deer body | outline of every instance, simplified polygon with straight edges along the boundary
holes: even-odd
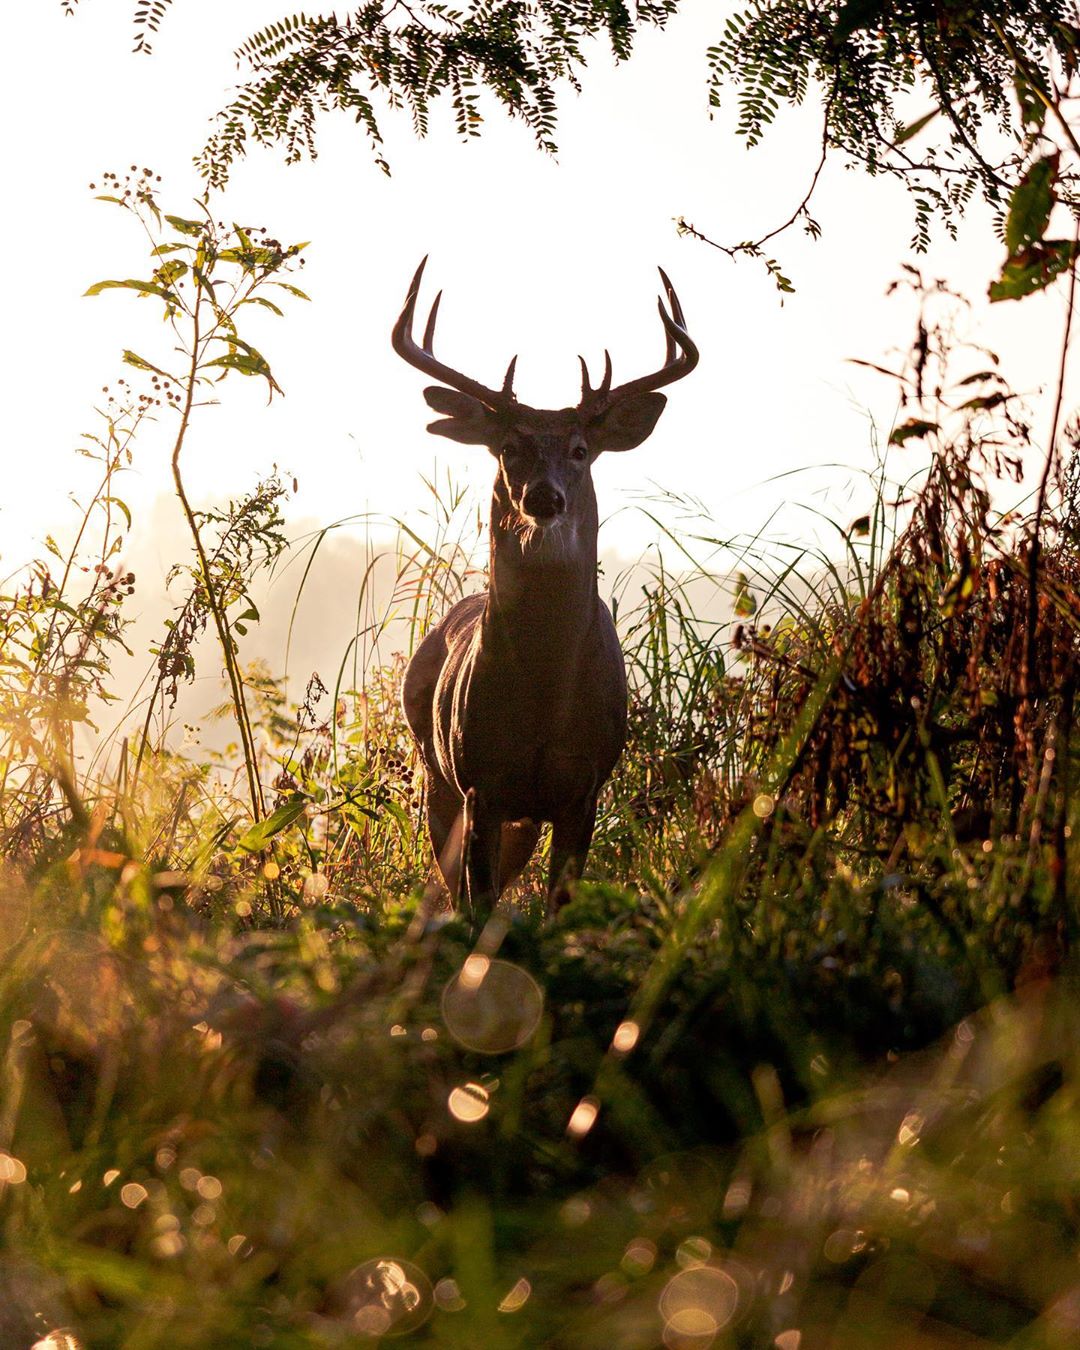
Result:
[[[524,867],[536,845],[541,822],[553,824],[548,902],[555,907],[567,898],[567,883],[580,874],[591,842],[598,795],[622,752],[626,725],[626,682],[623,658],[610,614],[597,589],[597,508],[590,468],[600,451],[630,449],[649,435],[666,401],[654,388],[691,370],[697,354],[682,326],[682,313],[668,283],[674,319],[661,310],[668,336],[668,361],[659,374],[610,391],[610,359],[601,388],[592,391],[583,363],[583,399],[576,409],[534,410],[518,403],[512,393],[513,361],[501,394],[485,388],[436,361],[431,351],[437,300],[421,348],[412,341],[410,329],[423,263],[394,332],[394,346],[405,358],[453,386],[428,388],[424,397],[445,418],[428,429],[458,440],[487,445],[499,462],[491,503],[489,589],[458,602],[418,647],[406,671],[402,704],[425,765],[428,825],[435,858],[453,896],[463,890],[475,915],[483,914]]]

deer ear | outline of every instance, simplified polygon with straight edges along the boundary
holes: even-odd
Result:
[[[637,447],[651,434],[667,402],[666,395],[654,392],[641,393],[616,403],[592,422],[589,429],[589,444],[594,451],[626,451]]]
[[[430,423],[427,429],[434,434],[443,436],[462,443],[490,445],[497,436],[495,420],[489,410],[478,399],[459,391],[439,386],[431,386],[424,390],[425,400],[432,409],[445,415],[443,419]]]

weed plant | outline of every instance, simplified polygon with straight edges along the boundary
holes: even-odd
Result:
[[[120,744],[80,762],[72,733],[104,696],[133,577],[117,565],[118,477],[155,395],[122,392],[95,447],[103,476],[70,551],[29,569],[0,595],[0,926],[6,959],[0,983],[0,1346],[23,1350],[415,1345],[689,1350],[700,1347],[1069,1347],[1080,1334],[1080,1012],[1074,991],[1078,478],[1068,429],[1030,515],[996,513],[986,477],[1017,475],[1028,426],[992,361],[962,368],[932,293],[901,381],[908,402],[890,454],[922,462],[902,490],[876,475],[866,516],[842,527],[843,557],[745,540],[735,581],[708,562],[717,540],[684,538],[705,561],[615,586],[632,696],[629,745],[605,798],[587,879],[555,921],[544,921],[538,869],[480,934],[450,910],[433,880],[419,823],[422,783],[397,700],[406,653],[449,602],[477,586],[470,511],[453,492],[433,491],[429,537],[403,526],[391,604],[375,605],[373,551],[343,661],[290,708],[280,681],[241,659],[252,577],[282,552],[277,480],[213,514],[185,505],[194,543],[174,617],[154,652],[153,691]],[[216,636],[238,734],[233,754],[196,763],[169,746],[155,719],[198,656],[202,628]],[[189,265],[253,268],[249,242],[208,243],[218,224],[164,217],[194,251]],[[732,614],[708,623],[694,608],[705,587],[729,586]],[[190,339],[180,410],[208,371]],[[269,377],[230,329],[233,370]],[[305,580],[325,534],[302,555]]]

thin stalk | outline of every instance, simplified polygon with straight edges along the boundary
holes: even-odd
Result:
[[[1063,403],[1066,371],[1075,305],[1077,263],[1076,252],[1080,244],[1080,218],[1074,227],[1074,254],[1071,267],[1065,323],[1060,356],[1057,387],[1046,457],[1038,489],[1035,514],[1029,543],[1028,558],[1028,604],[1024,675],[1023,680],[1024,697],[1029,702],[1033,699],[1035,691],[1036,631],[1038,614],[1038,571],[1041,549],[1041,531],[1051,473],[1057,458],[1057,438]]]
[[[224,611],[214,585],[209,562],[195,515],[187,496],[180,468],[180,458],[190,420],[197,385],[202,341],[200,326],[203,298],[201,284],[197,284],[196,299],[191,313],[192,321],[191,359],[180,422],[171,457],[171,466],[175,490],[187,522],[196,552],[225,665],[243,751],[245,771],[254,821],[260,820],[265,812],[253,735],[244,697],[243,682]],[[146,742],[145,734],[134,774],[137,779]]]

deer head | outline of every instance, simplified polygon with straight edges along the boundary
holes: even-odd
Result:
[[[633,450],[650,435],[667,401],[657,390],[687,375],[698,363],[698,350],[688,335],[680,303],[666,274],[660,271],[671,313],[660,298],[658,306],[666,337],[665,364],[656,372],[613,388],[611,358],[605,351],[605,376],[594,390],[585,361],[581,357],[582,389],[578,406],[559,410],[535,409],[519,402],[513,391],[517,356],[510,361],[501,390],[489,389],[438,360],[432,351],[441,291],[433,303],[420,345],[412,335],[412,323],[427,258],[418,267],[392,336],[393,347],[407,362],[442,382],[424,389],[425,400],[440,416],[427,430],[459,442],[486,446],[500,463],[495,498],[507,514],[506,522],[525,544],[568,522],[596,516],[590,469],[600,452]]]

